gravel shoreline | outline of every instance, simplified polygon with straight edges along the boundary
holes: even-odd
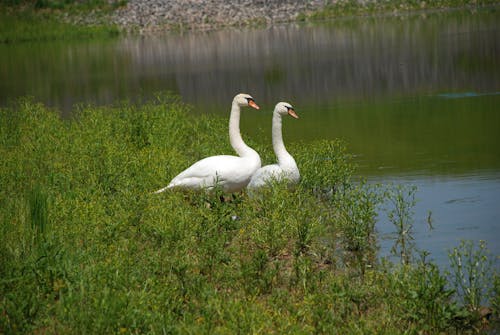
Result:
[[[323,0],[196,0],[129,0],[126,6],[118,9],[111,15],[111,22],[119,26],[126,31],[136,31],[143,33],[167,30],[186,30],[190,29],[201,30],[206,30],[228,26],[269,25],[275,23],[295,20],[299,14],[318,10],[322,8],[327,1]]]

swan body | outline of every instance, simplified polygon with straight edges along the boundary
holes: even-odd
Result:
[[[250,190],[262,187],[269,183],[273,179],[282,180],[283,178],[287,180],[292,184],[296,184],[300,179],[300,174],[295,160],[288,152],[285,147],[282,136],[282,115],[289,115],[298,119],[298,117],[293,108],[289,103],[281,102],[276,105],[273,113],[272,130],[272,134],[273,148],[278,161],[278,164],[267,165],[257,170],[252,177],[247,187]]]
[[[252,175],[261,167],[261,162],[259,154],[254,150],[245,144],[241,136],[239,126],[241,107],[248,106],[259,109],[253,98],[247,94],[238,94],[233,98],[229,124],[229,135],[231,144],[233,148],[239,156],[223,155],[213,156],[205,158],[195,163],[172,179],[169,185],[153,193],[160,193],[171,188],[206,189],[210,189],[218,185],[227,193],[236,192],[246,187],[250,180]]]

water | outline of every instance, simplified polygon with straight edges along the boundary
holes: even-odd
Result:
[[[312,25],[289,24],[266,29],[212,32],[100,41],[61,43],[36,43],[0,46],[0,104],[4,105],[18,96],[33,95],[36,99],[59,109],[67,117],[76,103],[110,104],[118,100],[137,100],[153,96],[155,92],[167,90],[180,94],[185,101],[194,105],[193,113],[210,113],[227,116],[231,99],[239,91],[253,94],[263,111],[243,114],[242,130],[248,139],[270,145],[270,112],[277,101],[292,102],[301,118],[297,120],[285,120],[284,133],[286,143],[341,137],[346,141],[359,166],[358,174],[373,182],[393,182],[416,185],[418,189],[415,222],[417,245],[431,252],[431,256],[441,264],[447,264],[447,250],[457,245],[461,239],[485,239],[494,255],[500,255],[500,59],[500,16],[498,8],[478,10],[424,13],[412,16],[344,19]],[[383,222],[377,227],[383,235],[390,231],[390,226]],[[434,230],[429,231],[426,221],[431,210]],[[391,242],[382,243],[382,252],[386,254]]]

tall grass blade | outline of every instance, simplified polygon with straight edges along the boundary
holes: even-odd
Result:
[[[44,238],[46,232],[48,221],[48,195],[44,192],[40,186],[36,186],[30,190],[28,201],[29,203],[29,207],[31,226],[32,227],[35,239],[37,242]]]

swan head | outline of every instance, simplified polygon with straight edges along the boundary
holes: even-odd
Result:
[[[234,97],[233,102],[234,103],[241,107],[249,106],[258,110],[260,107],[256,104],[254,99],[251,95],[243,93],[240,93]]]
[[[281,115],[289,115],[296,119],[298,119],[299,118],[294,109],[292,105],[286,102],[279,102],[276,106],[274,111],[277,113]]]

